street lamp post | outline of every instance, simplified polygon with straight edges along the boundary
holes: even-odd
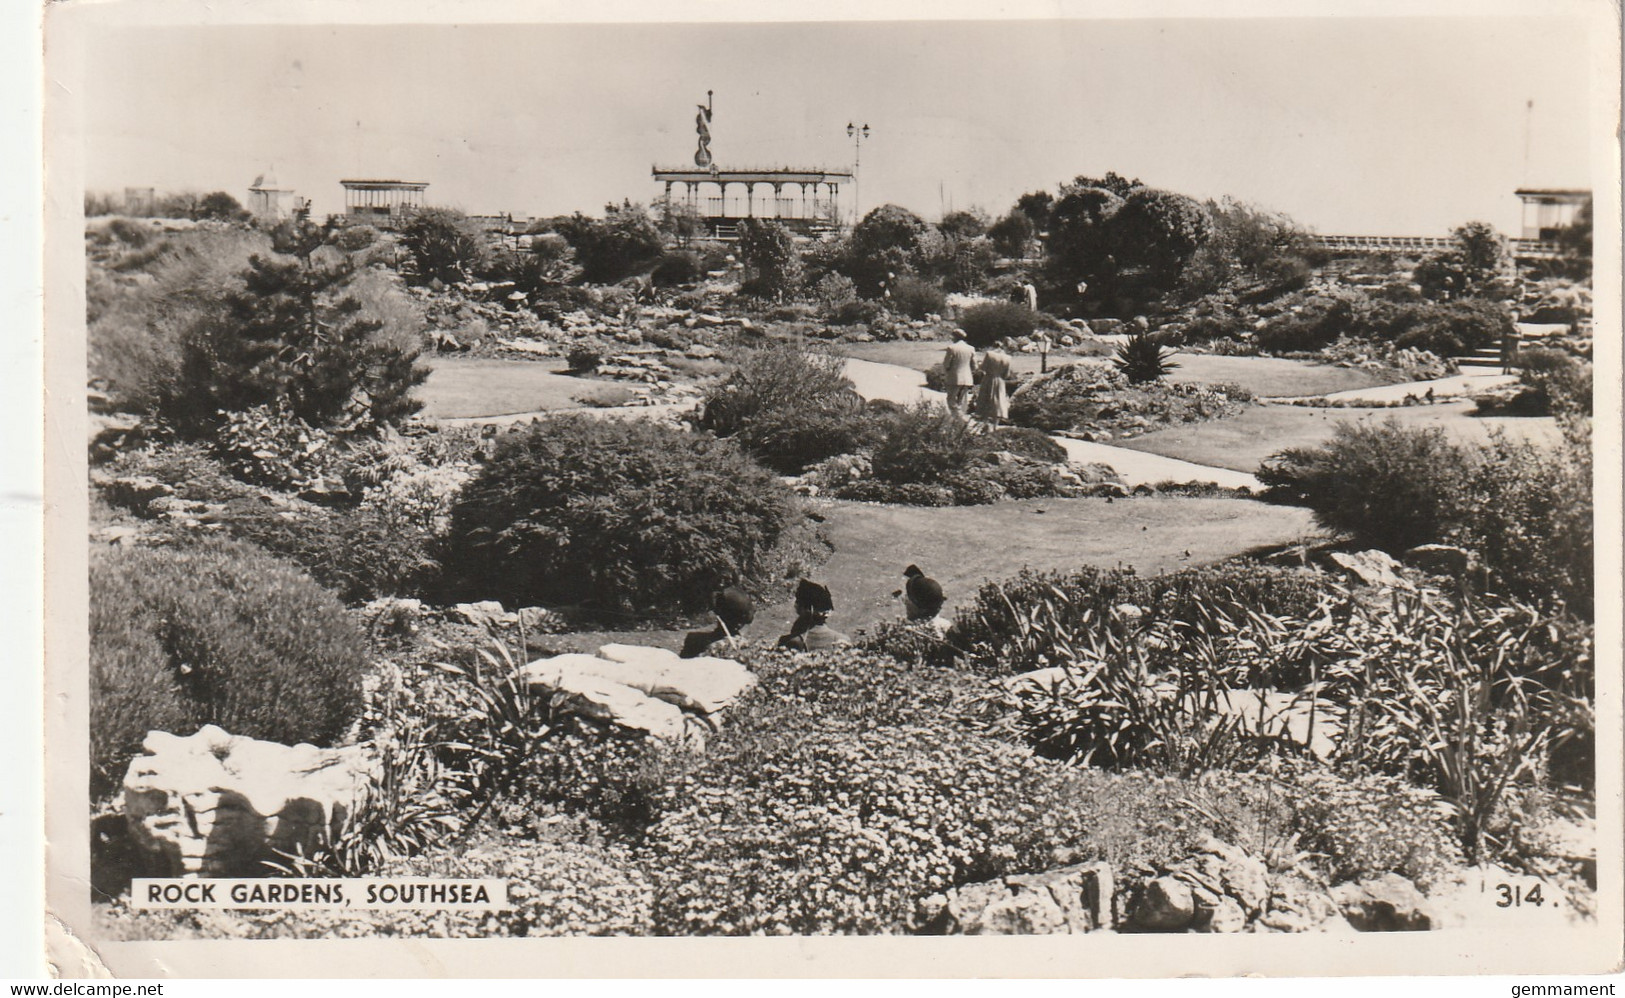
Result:
[[[870,127],[865,123],[861,127],[849,122],[846,129],[847,135],[854,139],[854,169],[853,173],[854,187],[853,197],[854,227],[860,219],[859,210],[859,174],[861,142],[870,135]]]

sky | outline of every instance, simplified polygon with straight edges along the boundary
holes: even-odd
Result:
[[[478,213],[599,213],[607,200],[649,201],[659,194],[650,165],[692,162],[695,106],[714,91],[713,153],[723,169],[775,165],[851,168],[855,151],[845,125],[867,123],[857,195],[861,209],[892,201],[934,220],[946,209],[976,207],[1001,215],[1021,193],[1110,170],[1198,198],[1233,197],[1286,213],[1320,233],[1432,235],[1479,218],[1515,235],[1519,224],[1518,186],[1591,186],[1590,48],[1584,24],[1571,17],[1474,16],[687,24],[179,25],[85,30],[82,90],[86,189],[226,190],[243,200],[254,177],[268,169],[325,213],[342,209],[341,177],[428,181],[427,201]]]

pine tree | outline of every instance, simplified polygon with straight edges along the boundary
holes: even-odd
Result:
[[[292,413],[316,428],[363,431],[399,423],[422,407],[409,393],[426,378],[427,370],[417,366],[418,352],[378,338],[382,323],[365,316],[360,301],[345,293],[354,271],[348,263],[319,263],[316,252],[325,242],[324,233],[310,225],[278,232],[277,249],[292,256],[252,257],[239,289],[226,295],[224,314],[193,328],[183,344],[181,388],[166,399],[165,413],[183,434],[203,436],[217,429],[221,412],[236,412],[283,400]]]

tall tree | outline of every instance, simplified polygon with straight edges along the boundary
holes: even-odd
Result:
[[[251,257],[240,286],[226,295],[224,314],[193,326],[182,339],[180,375],[159,408],[185,436],[207,435],[219,425],[222,413],[285,401],[294,414],[315,427],[359,431],[398,424],[422,407],[409,393],[428,373],[416,364],[420,352],[378,334],[384,324],[363,314],[361,301],[346,291],[354,273],[349,263],[318,264],[315,251],[326,243],[321,230],[307,224],[284,227],[277,232],[276,247],[288,255]]]

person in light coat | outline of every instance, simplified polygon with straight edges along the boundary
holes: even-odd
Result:
[[[990,428],[996,427],[1009,418],[1009,403],[1006,384],[1012,365],[1011,356],[1001,348],[992,348],[985,353],[981,368],[981,381],[975,398],[975,415],[988,423]]]
[[[955,327],[953,331],[954,339],[947,347],[944,358],[945,378],[945,389],[948,407],[955,412],[963,412],[973,387],[975,378],[974,369],[975,351],[965,339],[965,332]]]

